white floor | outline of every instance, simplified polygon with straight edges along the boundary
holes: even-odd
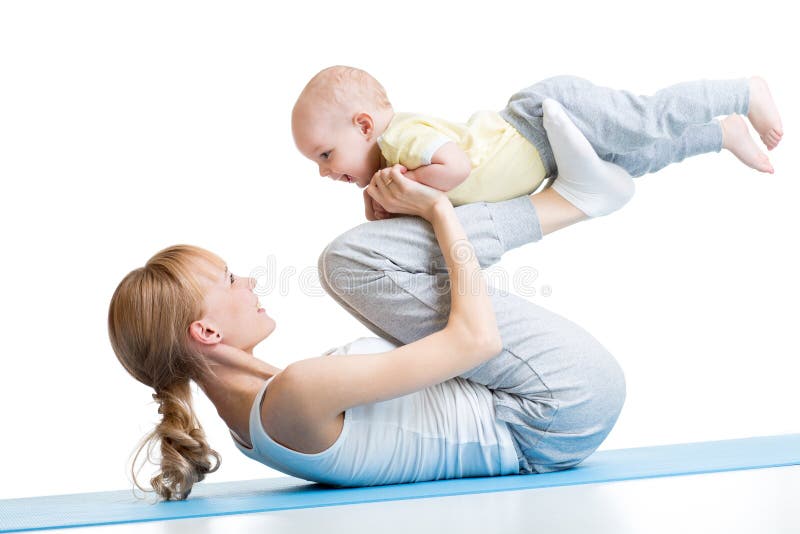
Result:
[[[669,533],[781,534],[800,533],[800,466],[642,480],[590,485],[330,507],[252,514],[74,529],[66,531],[75,534],[176,534],[258,532],[273,534],[337,533],[358,534],[379,534],[431,532],[526,534],[539,533],[612,533],[616,534]]]

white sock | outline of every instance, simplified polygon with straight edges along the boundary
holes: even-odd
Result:
[[[543,121],[558,169],[558,175],[551,187],[566,200],[590,217],[597,217],[609,214],[623,206],[633,196],[635,189],[632,177],[622,167],[600,159],[589,142],[571,120],[559,102],[546,98],[543,103]]]

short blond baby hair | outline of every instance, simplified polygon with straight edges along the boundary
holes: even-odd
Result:
[[[391,109],[391,104],[384,88],[375,78],[365,71],[354,67],[338,65],[326,68],[315,75],[307,84],[298,98],[298,104],[306,98],[313,97],[330,104],[354,108],[364,107],[379,109]]]

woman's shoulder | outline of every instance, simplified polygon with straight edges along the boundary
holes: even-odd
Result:
[[[303,405],[303,399],[298,398],[293,391],[282,388],[283,382],[276,378],[265,393],[261,409],[261,428],[271,440],[289,449],[306,454],[314,454],[324,451],[336,442],[343,428],[344,414],[340,413],[331,417],[315,410],[297,409]]]
[[[315,361],[327,357],[354,354],[369,354],[392,350],[396,345],[381,338],[363,337],[341,346],[330,349],[318,357],[300,361],[290,365],[272,378],[263,395],[260,409],[261,427],[272,440],[295,451],[309,454],[321,452],[331,446],[338,438],[342,431],[344,420],[344,411],[336,411],[332,412],[315,400],[315,390],[321,385],[316,383],[311,389],[305,375],[313,371]]]

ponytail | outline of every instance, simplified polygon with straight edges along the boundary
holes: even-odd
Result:
[[[192,396],[189,382],[186,381],[161,390],[152,396],[159,405],[158,413],[162,415],[162,420],[151,433],[146,436],[136,452],[131,467],[131,472],[135,486],[144,491],[149,491],[140,485],[136,477],[135,464],[142,451],[146,451],[146,460],[153,463],[152,454],[154,448],[160,441],[160,471],[150,481],[153,491],[165,500],[183,500],[188,497],[194,484],[203,480],[206,474],[216,471],[220,464],[220,455],[208,445],[205,434],[192,408]]]

